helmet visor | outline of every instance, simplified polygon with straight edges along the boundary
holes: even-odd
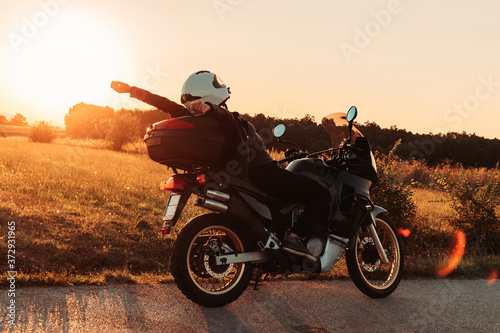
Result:
[[[201,98],[201,96],[194,96],[190,94],[182,94],[181,97],[181,103],[183,104],[187,102],[191,102],[197,100]]]
[[[215,88],[225,88],[226,86],[224,82],[216,75],[214,73],[214,79],[212,83]]]

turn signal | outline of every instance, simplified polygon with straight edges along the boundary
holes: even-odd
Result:
[[[167,181],[161,182],[160,187],[161,190],[166,191],[164,190],[175,192],[179,192],[185,189],[186,182],[183,178],[179,177],[172,177]]]
[[[201,174],[197,176],[197,183],[200,184],[205,184],[206,182],[206,178],[205,174]]]

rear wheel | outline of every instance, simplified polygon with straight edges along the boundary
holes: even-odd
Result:
[[[224,265],[216,265],[214,256],[223,254],[249,252],[250,242],[239,226],[233,221],[218,214],[207,214],[194,218],[182,229],[173,245],[171,271],[178,287],[187,298],[200,305],[210,307],[216,307],[225,305],[237,299],[247,287],[252,276],[254,265],[246,263],[235,263]]]
[[[372,298],[381,298],[390,295],[397,287],[401,279],[403,272],[404,259],[401,239],[395,225],[389,218],[381,214],[376,217],[376,230],[389,261],[386,265],[381,260],[370,233],[366,228],[358,236],[352,247],[347,251],[346,258],[346,262],[349,273],[353,281],[360,291]]]

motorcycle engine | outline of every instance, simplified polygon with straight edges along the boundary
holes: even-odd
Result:
[[[311,237],[307,242],[307,246],[306,244],[307,249],[313,256],[318,257],[322,255],[324,251],[326,244],[325,240],[324,240],[319,237],[313,236],[315,237]]]

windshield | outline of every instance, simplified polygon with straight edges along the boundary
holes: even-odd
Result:
[[[340,144],[349,138],[349,129],[348,122],[346,118],[346,113],[341,112],[339,113],[334,113],[324,117],[322,120],[322,124],[330,136],[332,143],[332,148],[339,147]],[[353,125],[352,132],[352,136],[351,141],[354,143],[357,137],[363,137],[362,133]]]

